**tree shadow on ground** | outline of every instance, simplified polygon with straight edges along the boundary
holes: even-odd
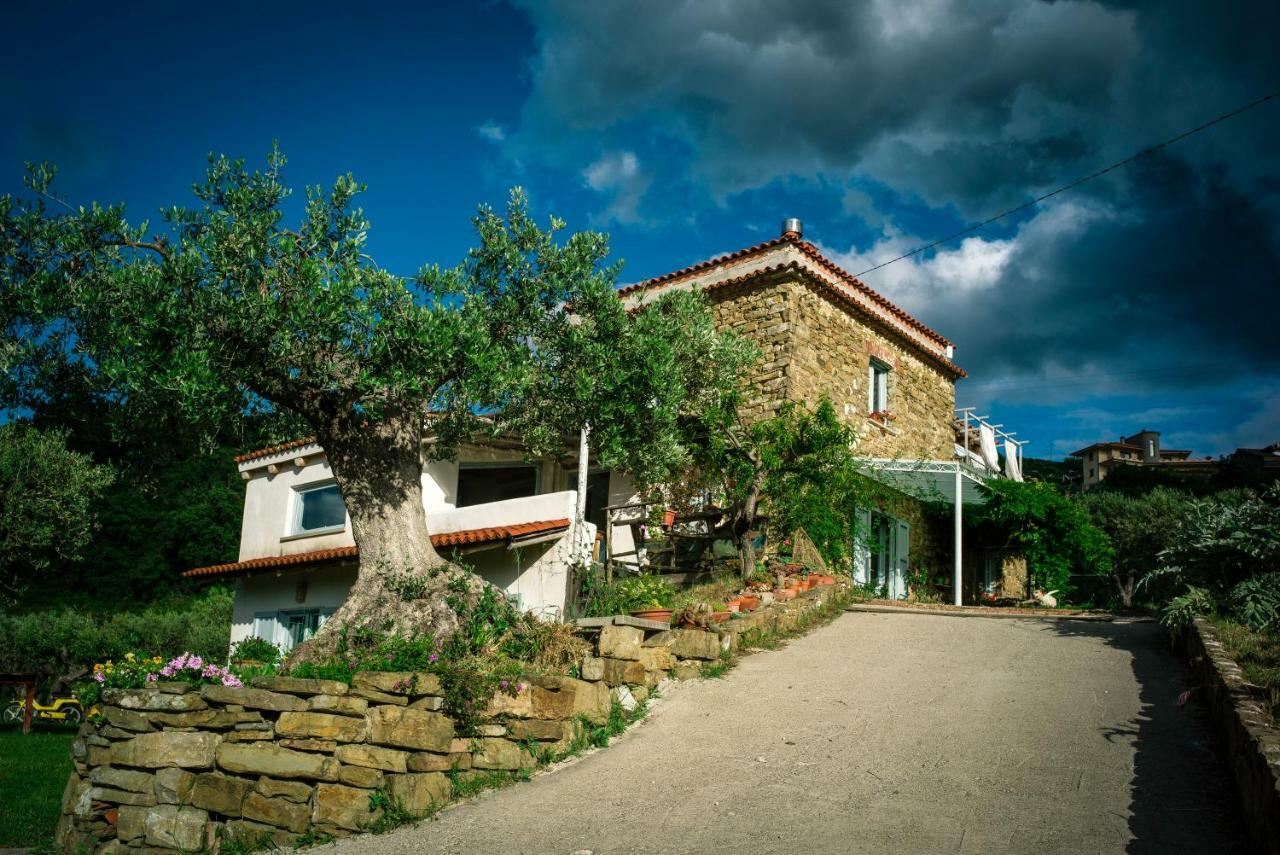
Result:
[[[1131,743],[1134,753],[1128,823],[1132,838],[1125,850],[1132,855],[1167,855],[1171,853],[1248,853],[1254,851],[1247,840],[1236,790],[1219,747],[1207,711],[1193,698],[1179,707],[1178,696],[1192,687],[1187,665],[1171,650],[1166,631],[1156,623],[1120,621],[1110,623],[1058,620],[1046,621],[1046,630],[1060,635],[1100,639],[1109,646],[1129,653],[1133,673],[1139,688],[1140,714],[1129,722],[1100,729],[1102,738]]]

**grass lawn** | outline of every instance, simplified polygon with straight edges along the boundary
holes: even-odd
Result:
[[[70,746],[75,734],[74,727],[36,727],[31,734],[24,735],[19,728],[0,728],[0,816],[0,848],[35,846],[51,840],[59,813],[62,794],[72,767]]]

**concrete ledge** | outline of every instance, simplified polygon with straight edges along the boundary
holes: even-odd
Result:
[[[1229,656],[1211,624],[1201,618],[1180,637],[1180,645],[1190,664],[1197,693],[1209,711],[1242,805],[1248,833],[1258,852],[1280,855],[1280,731],[1269,725],[1267,712],[1251,692],[1237,663]]]
[[[1036,620],[1066,620],[1100,622],[1110,622],[1115,620],[1115,615],[1077,612],[1055,613],[1050,611],[1038,612],[1030,610],[1001,609],[977,607],[960,607],[934,608],[908,605],[894,606],[871,604],[854,604],[846,607],[844,611],[957,617]]]
[[[654,620],[637,618],[629,615],[614,615],[602,617],[580,618],[574,621],[576,625],[585,629],[591,629],[609,625],[638,627],[642,629],[659,631],[672,629],[669,623]]]

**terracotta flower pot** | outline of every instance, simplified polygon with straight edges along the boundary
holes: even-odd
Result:
[[[664,511],[663,520],[663,526],[671,526],[676,520],[676,511],[672,509],[668,509]]]
[[[773,592],[775,600],[784,601],[794,599],[797,595],[795,587],[788,587],[790,588],[777,589]]]
[[[740,611],[741,605],[741,598],[736,598],[726,602],[725,609],[730,613],[736,613]]]
[[[798,573],[803,569],[803,565],[799,563],[787,563],[786,566],[786,571],[789,573]]]
[[[758,597],[745,595],[740,598],[740,611],[752,611],[758,607],[760,603],[760,599]]]
[[[725,610],[727,611],[714,612],[711,617],[714,622],[718,623],[722,623],[730,619],[732,612]]]
[[[629,612],[632,617],[663,622],[664,621],[669,623],[673,612],[672,609],[642,609]]]

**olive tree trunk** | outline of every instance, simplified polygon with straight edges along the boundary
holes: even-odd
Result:
[[[318,427],[317,436],[345,502],[359,554],[357,578],[343,603],[312,638],[295,648],[289,656],[287,665],[328,660],[352,644],[354,630],[368,626],[377,636],[398,635],[403,637],[443,639],[458,630],[459,618],[450,602],[471,604],[487,584],[468,570],[444,559],[433,547],[427,525],[422,490],[422,427],[418,412],[391,413],[373,425],[332,422]]]

